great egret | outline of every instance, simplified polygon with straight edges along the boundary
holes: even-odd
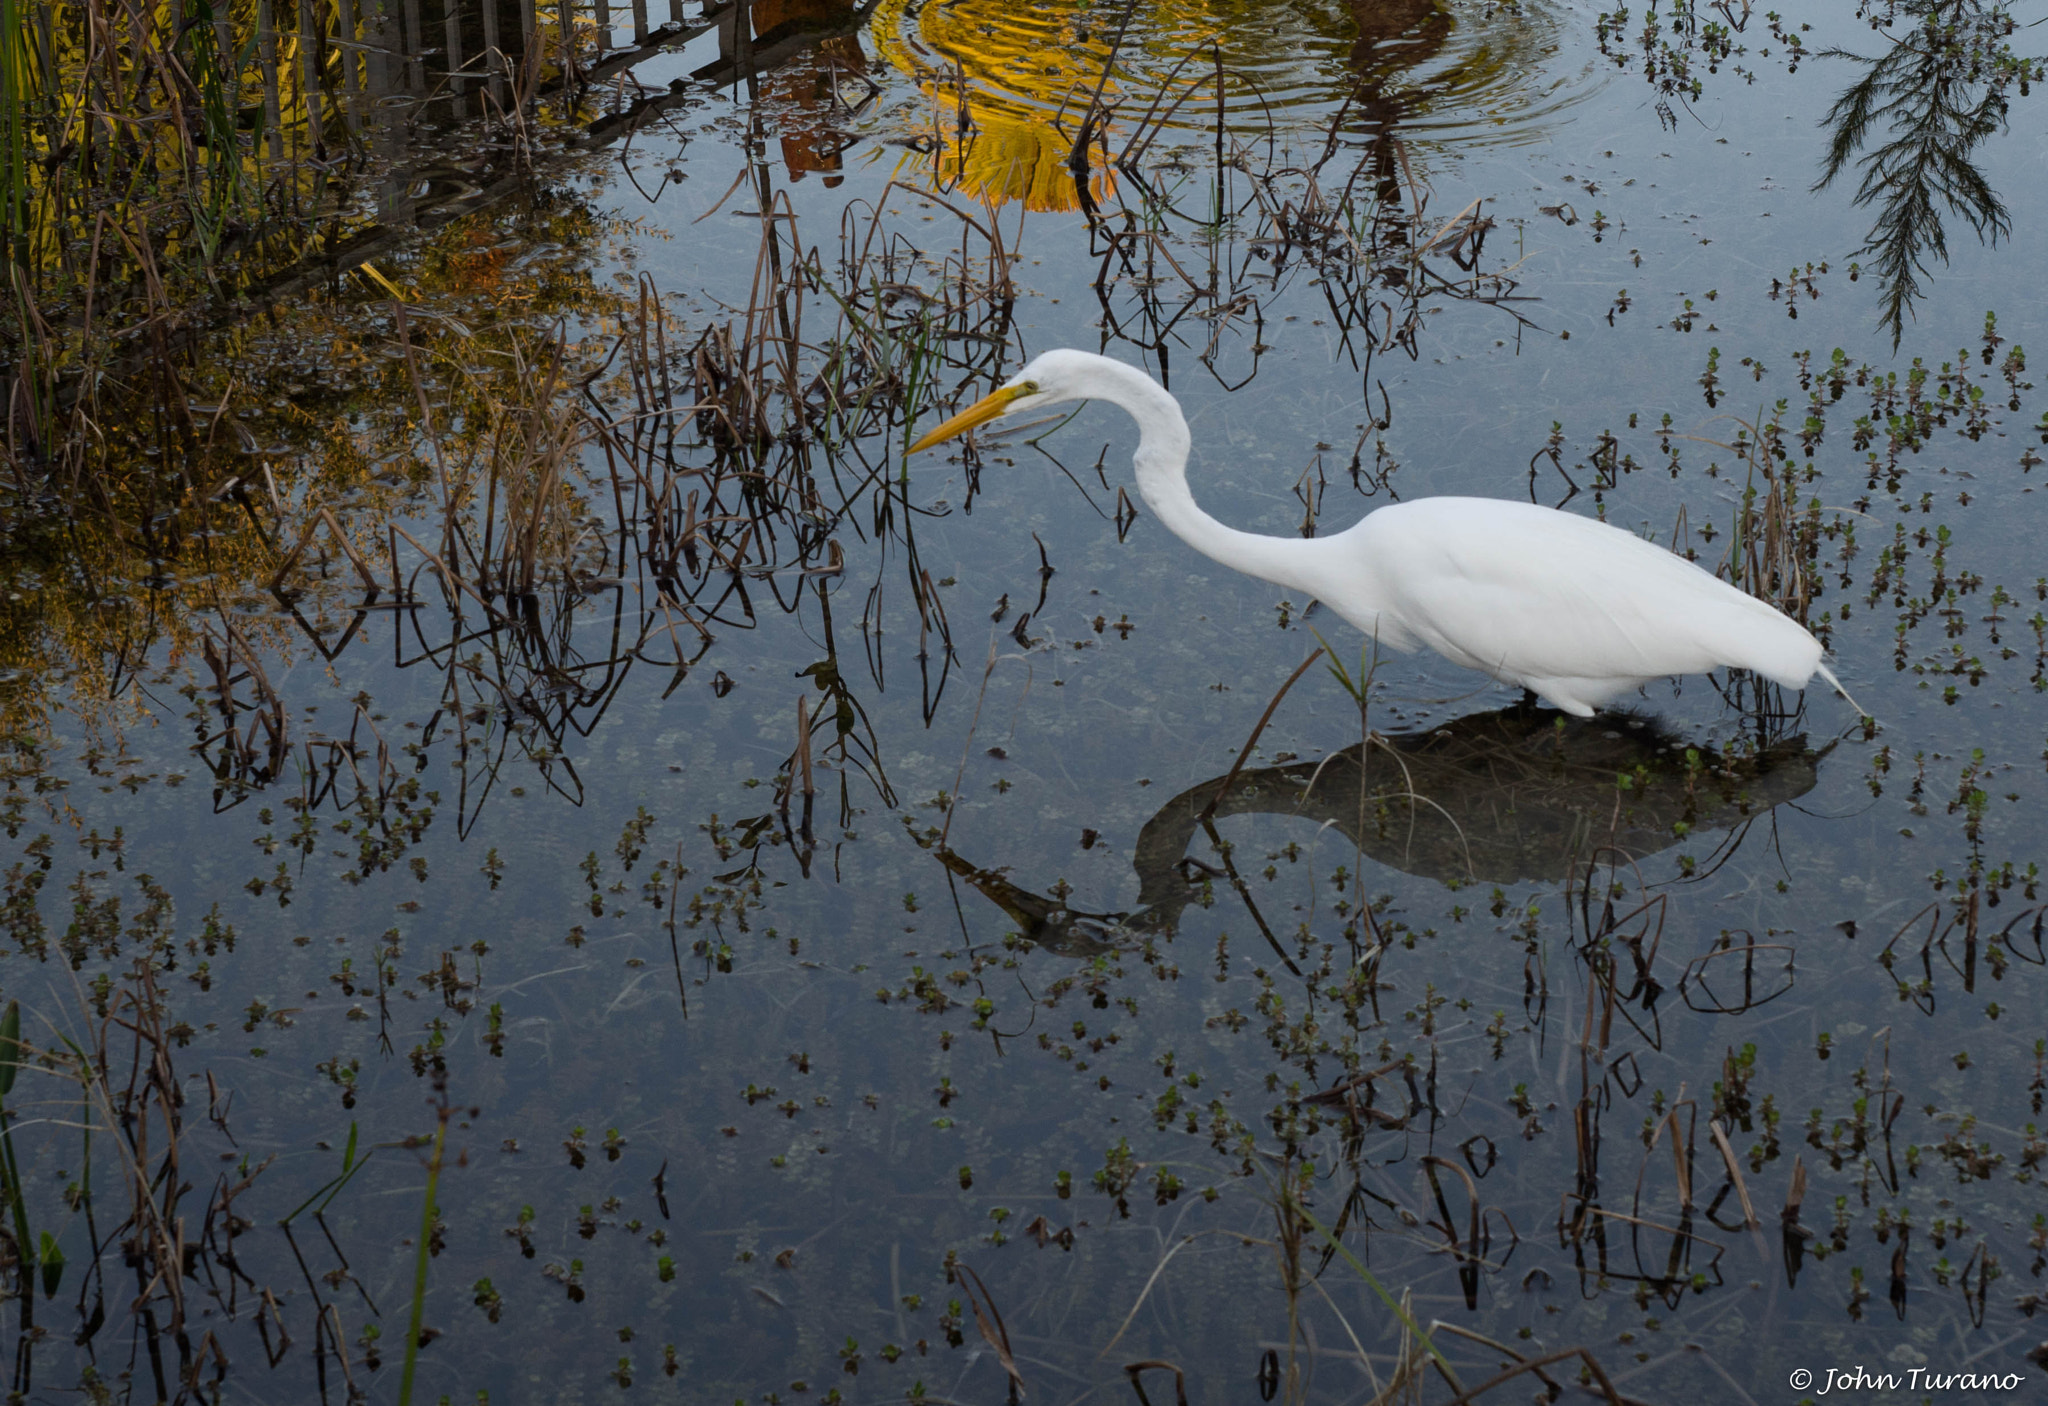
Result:
[[[1788,688],[1803,688],[1816,672],[1841,691],[1814,635],[1779,611],[1651,542],[1601,522],[1534,504],[1466,497],[1426,498],[1382,507],[1340,534],[1309,539],[1256,535],[1222,525],[1197,505],[1185,481],[1190,435],[1177,401],[1145,372],[1104,356],[1060,348],[1042,353],[1006,384],[920,438],[909,450],[919,452],[993,419],[1078,399],[1104,400],[1129,412],[1141,432],[1133,461],[1141,497],[1169,530],[1209,558],[1253,576],[1317,598],[1378,643],[1406,652],[1425,645],[1450,661],[1531,691],[1570,715],[1590,717],[1599,706],[1656,678],[1728,667],[1745,668]]]

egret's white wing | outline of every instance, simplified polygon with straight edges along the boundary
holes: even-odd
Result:
[[[1752,669],[1793,687],[1805,683],[1820,660],[1819,646],[1805,630],[1778,612],[1670,552],[1623,530],[1566,512],[1497,500],[1440,497],[1380,509],[1345,536],[1359,538],[1353,557],[1367,572],[1383,639],[1404,646],[1403,633],[1458,663],[1543,691],[1541,680],[1570,680],[1593,687],[1570,690],[1587,703],[1613,696],[1643,680],[1728,666]]]

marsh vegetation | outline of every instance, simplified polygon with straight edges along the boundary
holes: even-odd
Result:
[[[14,1399],[994,1401],[1771,1400],[1792,1372],[1865,1362],[1987,1379],[2041,1371],[2048,1032],[2041,1029],[2048,599],[2036,494],[2048,423],[2025,348],[2045,335],[2031,268],[2043,208],[2008,135],[2041,79],[2020,8],[1937,0],[1778,16],[1727,3],[1585,13],[1542,4],[869,5],[579,6],[340,0],[157,7],[0,1],[4,438],[0,440],[0,1283]],[[1083,410],[905,463],[916,435],[1055,344],[1144,362],[1190,410],[1197,491],[1226,522],[1312,536],[1392,498],[1467,491],[1593,513],[1667,543],[1812,627],[1863,709],[1734,677],[1651,687],[1627,709],[1571,721],[1426,658],[1376,655],[1317,608],[1193,559],[1140,510],[1121,426]]]

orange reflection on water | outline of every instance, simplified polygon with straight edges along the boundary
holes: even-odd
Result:
[[[776,127],[782,156],[790,178],[796,180],[813,171],[824,172],[827,185],[838,185],[845,140],[833,122],[841,106],[840,83],[866,74],[867,60],[857,36],[847,31],[857,12],[851,0],[756,0],[751,9],[757,51],[795,39],[798,48],[787,61],[760,76],[759,101],[776,115]],[[805,35],[820,36],[804,43]]]

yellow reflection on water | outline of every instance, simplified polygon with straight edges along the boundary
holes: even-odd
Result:
[[[1554,80],[1545,87],[1540,67],[1553,52],[1554,15],[1538,5],[1458,5],[1440,0],[1159,0],[1134,11],[1118,45],[1123,9],[1080,0],[1021,6],[1010,0],[880,0],[868,32],[882,62],[918,80],[931,102],[931,177],[993,204],[1021,200],[1031,209],[1067,210],[1081,203],[1068,164],[1081,117],[1098,98],[1113,114],[1094,151],[1091,196],[1099,202],[1114,190],[1100,147],[1113,159],[1149,128],[1264,134],[1275,120],[1341,120],[1346,130],[1366,139],[1384,138],[1398,129],[1500,136],[1570,100]]]
[[[957,108],[947,108],[951,127],[928,158],[935,183],[964,192],[973,199],[994,207],[1020,201],[1030,211],[1068,211],[1082,208],[1075,173],[1068,164],[1074,140],[1044,120],[1018,116],[975,116],[975,127],[962,138],[957,121]],[[1099,205],[1115,194],[1115,169],[1101,166],[1098,150],[1087,174],[1090,200]]]

